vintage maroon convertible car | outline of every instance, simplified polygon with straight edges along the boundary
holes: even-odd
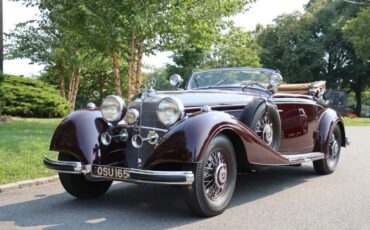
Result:
[[[99,109],[91,102],[86,109],[73,112],[63,120],[56,130],[52,139],[50,149],[59,152],[58,160],[44,159],[45,166],[59,172],[60,180],[66,191],[78,198],[92,198],[104,194],[115,180],[138,183],[150,183],[176,185],[181,185],[185,188],[188,204],[197,215],[212,216],[222,213],[230,202],[234,189],[238,172],[250,172],[261,166],[286,165],[295,165],[311,161],[318,174],[331,174],[335,169],[339,159],[341,148],[348,144],[342,119],[337,112],[327,107],[322,97],[324,89],[323,82],[311,84],[279,86],[282,81],[281,75],[275,71],[259,68],[222,68],[193,73],[184,89],[173,91],[157,91],[153,89],[156,81],[150,81],[148,91],[134,97],[126,106],[124,100],[117,96],[107,96]],[[178,86],[183,82],[179,75],[172,75],[170,79],[171,84]]]

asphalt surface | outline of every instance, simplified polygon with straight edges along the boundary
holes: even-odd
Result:
[[[156,185],[144,186],[121,183],[115,183],[105,196],[92,200],[76,200],[64,191],[60,184],[56,183],[25,189],[0,194],[0,229],[132,229],[162,229],[166,228],[185,229],[370,229],[370,127],[348,127],[347,132],[352,141],[351,147],[343,149],[338,167],[334,174],[326,176],[315,175],[311,162],[300,167],[274,167],[257,174],[249,175],[239,175],[235,192],[230,207],[221,215],[211,218],[199,218],[192,215],[183,201],[183,195],[180,189],[170,186],[160,186]]]

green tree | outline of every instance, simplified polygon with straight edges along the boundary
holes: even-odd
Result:
[[[44,64],[47,69],[52,69],[56,76],[58,76],[60,95],[67,98],[70,104],[72,109],[74,109],[80,81],[82,66],[91,59],[88,50],[84,49],[81,40],[76,39],[75,35],[68,32],[64,32],[60,30],[57,25],[53,24],[46,16],[37,21],[31,21],[18,24],[14,30],[6,35],[9,44],[6,48],[6,55],[8,59],[25,58],[29,58],[32,62],[37,63]],[[66,82],[68,82],[67,88],[67,94],[66,91]]]
[[[326,80],[328,87],[333,88],[342,87],[355,92],[356,96],[356,107],[355,112],[360,115],[361,109],[361,94],[367,88],[370,83],[369,74],[369,63],[364,63],[356,54],[353,47],[343,34],[342,29],[347,22],[356,16],[360,9],[358,5],[340,1],[311,0],[306,6],[305,13],[295,13],[287,15],[283,15],[275,19],[275,24],[268,26],[259,33],[257,41],[261,47],[260,56],[262,64],[267,67],[271,67],[280,69],[286,81],[291,83],[318,80]]]
[[[204,62],[206,58],[206,51],[200,48],[185,48],[175,52],[172,57],[173,61],[176,64],[172,65],[167,65],[166,68],[167,79],[170,75],[174,74],[178,74],[182,76],[186,82],[191,74],[193,70],[201,69]]]
[[[259,58],[257,52],[259,48],[251,32],[246,32],[241,28],[229,25],[228,29],[221,34],[215,36],[215,42],[208,47],[200,48],[184,48],[176,51],[172,57],[175,65],[168,65],[166,69],[169,75],[176,73],[182,75],[186,81],[192,72],[192,71],[210,68],[227,67],[260,67]]]
[[[282,15],[276,18],[273,25],[269,25],[261,30],[257,37],[257,41],[261,48],[259,51],[260,60],[264,67],[276,69],[279,69],[282,73],[286,82],[291,83],[316,80],[320,77],[320,73],[322,65],[320,61],[322,55],[321,50],[321,46],[317,44],[315,39],[318,35],[311,31],[314,18],[311,14],[307,14],[303,15],[296,11],[295,13],[287,15]]]
[[[92,48],[111,55],[114,67],[116,94],[121,94],[118,86],[120,85],[119,68],[121,59],[125,60],[128,66],[127,75],[127,94],[129,98],[140,89],[142,70],[142,58],[145,53],[152,53],[159,50],[172,50],[180,47],[193,46],[201,47],[208,46],[213,43],[214,35],[220,32],[225,24],[224,17],[231,16],[246,9],[251,0],[228,0],[216,1],[208,0],[199,2],[194,0],[178,1],[168,0],[162,1],[72,1],[42,0],[39,7],[47,12],[52,21],[60,25],[66,30],[68,29],[80,34]]]
[[[257,52],[259,48],[253,36],[253,33],[244,31],[242,28],[231,25],[228,28],[226,33],[220,36],[219,41],[214,45],[211,51],[207,57],[204,66],[215,67],[260,67],[259,58]]]
[[[3,96],[4,97],[2,88],[3,86],[4,76],[2,72],[0,72],[0,116],[1,116],[3,109],[4,104],[4,100]]]
[[[355,18],[349,20],[343,28],[345,36],[351,43],[354,47],[357,54],[362,60],[366,61],[370,60],[370,7],[362,9]]]

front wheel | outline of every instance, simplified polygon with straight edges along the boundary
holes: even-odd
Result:
[[[199,163],[195,171],[195,179],[193,185],[188,188],[187,200],[190,207],[195,214],[202,216],[214,216],[220,214],[225,210],[231,199],[233,194],[236,182],[237,170],[235,154],[233,146],[229,139],[223,135],[218,135],[212,139],[208,147],[203,161]]]
[[[75,197],[79,199],[85,199],[94,198],[98,197],[102,195],[111,187],[112,181],[91,181],[87,180],[83,174],[73,174],[59,173],[59,178],[64,189],[69,193]],[[77,159],[70,155],[65,153],[59,153],[58,160],[65,161],[76,161]]]
[[[340,129],[338,125],[336,125],[332,133],[330,134],[328,146],[329,150],[324,159],[313,161],[313,165],[316,172],[323,175],[333,173],[335,170],[339,160],[341,148],[341,133]]]

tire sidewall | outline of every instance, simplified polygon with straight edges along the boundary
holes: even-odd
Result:
[[[214,138],[213,139],[208,147],[205,155],[203,160],[201,164],[201,170],[198,171],[198,175],[195,176],[198,177],[198,186],[197,191],[200,196],[202,196],[202,199],[206,208],[212,215],[216,215],[224,211],[231,199],[235,188],[237,172],[236,167],[236,159],[233,147],[230,141],[223,135],[219,135]],[[227,181],[226,190],[222,197],[214,201],[210,200],[207,195],[204,188],[204,179],[203,177],[207,160],[210,154],[217,151],[223,152],[223,154],[227,163],[228,175]]]
[[[333,172],[334,172],[336,168],[339,161],[340,156],[341,152],[341,132],[339,126],[336,124],[333,130],[330,134],[328,144],[327,146],[328,150],[329,153],[330,149],[330,138],[333,133],[336,138],[337,143],[338,141],[338,146],[339,150],[336,156],[335,155],[335,159],[333,159],[335,162],[333,166],[328,162],[333,160],[332,159],[325,158],[324,162],[326,167],[328,171]]]

